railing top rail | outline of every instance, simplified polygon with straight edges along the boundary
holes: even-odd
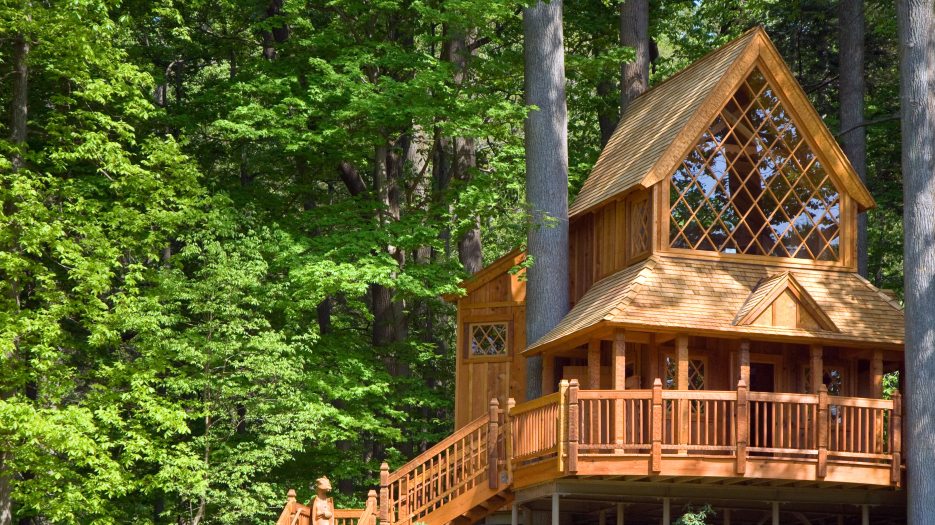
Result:
[[[629,389],[627,390],[580,390],[578,394],[578,399],[592,399],[633,400],[652,399],[652,389]]]
[[[515,406],[510,410],[510,416],[514,416],[553,404],[558,404],[560,400],[561,396],[560,392],[557,392],[538,398],[534,400],[522,403]]]
[[[727,401],[737,401],[737,391],[715,391],[693,390],[662,390],[662,399],[687,400],[704,400]]]
[[[464,438],[473,432],[485,426],[488,422],[489,415],[483,415],[465,426],[435,445],[389,474],[388,483],[392,483],[402,477],[417,466],[422,464]]]
[[[366,509],[334,509],[334,518],[359,518],[363,514]]]
[[[817,404],[820,401],[818,395],[814,394],[782,393],[752,391],[747,394],[750,401],[762,401],[782,403]]]
[[[828,401],[830,405],[846,406],[853,407],[865,408],[888,409],[892,410],[894,408],[894,404],[892,400],[865,398],[838,396],[829,396]]]

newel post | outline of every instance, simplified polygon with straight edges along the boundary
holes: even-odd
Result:
[[[892,393],[893,408],[889,430],[891,442],[892,463],[891,472],[891,482],[898,486],[901,484],[901,472],[902,440],[901,436],[902,432],[902,396],[898,390]]]
[[[494,489],[498,488],[499,481],[498,470],[498,462],[499,456],[498,452],[499,422],[499,402],[496,398],[492,398],[489,405],[487,440],[488,483],[490,489]]]
[[[827,385],[821,384],[818,390],[818,421],[817,430],[818,446],[817,469],[816,476],[823,479],[827,473],[827,461],[829,438],[829,403]]]
[[[568,448],[568,395],[569,381],[564,379],[560,381],[558,389],[558,414],[555,431],[556,439],[557,461],[557,470],[565,473]]]
[[[376,491],[371,489],[368,493],[366,507],[367,511],[370,518],[368,523],[363,525],[372,525],[375,523],[378,500]]]
[[[567,408],[568,412],[567,429],[567,434],[568,438],[566,472],[569,473],[577,473],[577,468],[579,433],[579,405],[578,400],[579,384],[577,379],[572,379],[569,384],[568,393],[568,403]]]
[[[661,472],[661,466],[663,423],[662,383],[660,378],[656,378],[653,383],[652,396],[652,429],[651,472]]]
[[[516,403],[514,398],[508,398],[506,408],[504,412],[504,419],[505,429],[504,433],[505,461],[507,477],[507,483],[512,483],[513,477],[513,468],[512,464],[513,452],[513,444],[514,422],[511,413],[514,408]]]
[[[387,462],[382,462],[380,470],[379,513],[380,525],[390,525],[389,484],[389,468]]]
[[[289,489],[287,494],[287,498],[286,515],[292,517],[297,511],[296,507],[297,499],[296,491],[293,489]]]
[[[736,423],[736,473],[741,475],[745,473],[745,467],[747,456],[747,448],[749,436],[749,410],[748,387],[744,379],[739,379],[737,386]]]

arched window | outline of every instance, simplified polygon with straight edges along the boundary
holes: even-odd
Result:
[[[671,209],[670,244],[673,248],[830,261],[839,260],[840,238],[840,194],[812,149],[795,125],[774,90],[759,70],[755,68],[718,115],[671,178],[670,203]]]

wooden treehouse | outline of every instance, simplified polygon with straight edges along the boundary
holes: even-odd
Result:
[[[903,369],[903,312],[897,302],[856,273],[856,228],[858,214],[874,206],[873,200],[765,33],[755,28],[637,98],[628,109],[570,209],[570,311],[554,329],[536,342],[525,339],[525,283],[510,271],[524,256],[519,250],[507,255],[464,283],[465,295],[459,296],[455,433],[392,473],[385,467],[368,511],[356,511],[362,525],[506,523],[529,525],[671,523],[688,506],[712,505],[715,523],[759,524],[905,523],[900,392],[884,397],[884,375]],[[542,398],[525,401],[525,359],[543,356]],[[310,523],[293,501],[279,523]]]

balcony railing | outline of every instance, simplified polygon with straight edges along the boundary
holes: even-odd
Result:
[[[691,456],[700,460],[696,465],[704,465],[704,460],[734,462],[729,475],[769,476],[763,472],[747,473],[747,460],[776,463],[786,461],[800,468],[814,468],[814,479],[825,479],[829,464],[872,468],[889,470],[889,484],[899,485],[901,477],[901,397],[897,391],[890,400],[831,396],[823,385],[819,394],[751,392],[741,383],[736,391],[664,390],[658,378],[652,390],[580,390],[576,381],[562,383],[559,392],[512,408],[506,423],[512,427],[512,466],[518,469],[554,459],[561,474],[577,473],[579,460],[594,463],[603,459],[646,457],[649,473],[661,473],[664,459]],[[612,473],[612,467],[605,466],[598,471]],[[781,471],[784,476],[792,475],[789,467]],[[697,474],[705,475],[703,467]]]

